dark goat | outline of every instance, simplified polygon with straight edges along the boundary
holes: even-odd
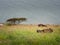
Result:
[[[48,29],[43,29],[45,33],[47,32],[51,32],[50,33],[54,31],[50,28]]]
[[[42,32],[44,32],[44,30],[37,30],[37,33]]]
[[[42,24],[38,24],[38,27],[43,26],[43,27],[47,27],[47,26]]]

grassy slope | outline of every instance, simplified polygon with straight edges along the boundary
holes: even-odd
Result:
[[[49,27],[53,28],[54,32],[52,33],[37,33],[36,30],[39,29],[43,29],[41,26],[40,28],[34,25],[35,26],[31,25],[17,25],[15,26],[6,26],[0,27],[0,45],[60,45],[60,27],[56,27],[50,26]]]

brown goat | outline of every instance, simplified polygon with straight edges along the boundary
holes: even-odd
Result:
[[[38,24],[38,27],[43,26],[43,27],[47,27],[47,26],[42,24]]]
[[[37,30],[37,33],[45,31],[43,30]]]
[[[50,33],[54,31],[50,28],[48,29],[43,29],[45,33],[47,32],[51,32]]]

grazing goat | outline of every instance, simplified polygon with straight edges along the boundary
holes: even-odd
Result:
[[[47,27],[47,26],[42,24],[38,24],[38,27],[42,26],[43,27]]]
[[[37,33],[42,32],[44,31],[42,30],[37,30]]]
[[[54,31],[50,28],[48,29],[43,29],[45,33],[48,32],[50,33]]]

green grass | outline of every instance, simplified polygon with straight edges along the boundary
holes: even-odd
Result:
[[[33,26],[33,31],[30,27],[30,29],[23,28],[25,29],[21,28],[12,28],[7,26],[1,29],[0,30],[0,45],[60,45],[60,28],[54,28],[54,32],[52,33],[37,33],[34,27]]]

